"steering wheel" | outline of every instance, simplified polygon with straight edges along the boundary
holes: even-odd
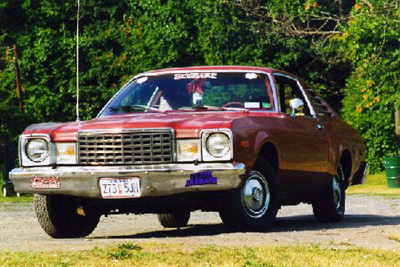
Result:
[[[244,107],[244,103],[240,102],[229,102],[225,104],[221,107],[228,107],[234,105],[241,106],[239,107]]]

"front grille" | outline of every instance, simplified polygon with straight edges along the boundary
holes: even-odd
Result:
[[[116,133],[104,133],[88,132],[80,133],[78,139],[79,139],[78,146],[79,164],[84,165],[110,165],[135,164],[169,163],[173,161],[173,138],[171,130],[145,130],[139,131]]]

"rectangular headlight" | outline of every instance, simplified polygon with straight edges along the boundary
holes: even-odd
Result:
[[[56,143],[56,163],[59,164],[77,164],[76,145],[76,143]]]
[[[177,160],[182,162],[183,161],[193,161],[198,160],[200,159],[199,140],[195,139],[191,140],[178,140],[177,143]]]

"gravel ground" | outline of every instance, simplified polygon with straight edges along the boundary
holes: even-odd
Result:
[[[400,243],[389,238],[394,235],[400,236],[400,199],[394,199],[382,197],[360,196],[348,196],[345,219],[341,223],[323,224],[316,223],[313,218],[311,206],[303,204],[295,206],[284,207],[279,211],[276,223],[268,232],[228,233],[221,223],[218,213],[193,212],[188,227],[179,230],[162,228],[158,222],[156,215],[115,215],[107,217],[102,216],[100,223],[94,232],[88,238],[72,239],[53,239],[46,235],[37,222],[31,203],[14,203],[8,202],[0,203],[0,250],[21,251],[68,250],[82,250],[125,242],[138,243],[183,243],[185,248],[202,245],[245,246],[278,245],[306,245],[317,244],[325,247],[342,248],[354,248],[358,247],[384,249],[400,251]]]

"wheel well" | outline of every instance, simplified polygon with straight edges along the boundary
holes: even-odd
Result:
[[[346,180],[348,180],[351,174],[352,166],[352,161],[350,152],[347,150],[344,150],[340,159],[340,163],[341,163]]]
[[[261,156],[269,162],[272,166],[276,173],[279,167],[278,153],[275,147],[272,143],[265,143],[261,149],[259,153],[259,156]]]

